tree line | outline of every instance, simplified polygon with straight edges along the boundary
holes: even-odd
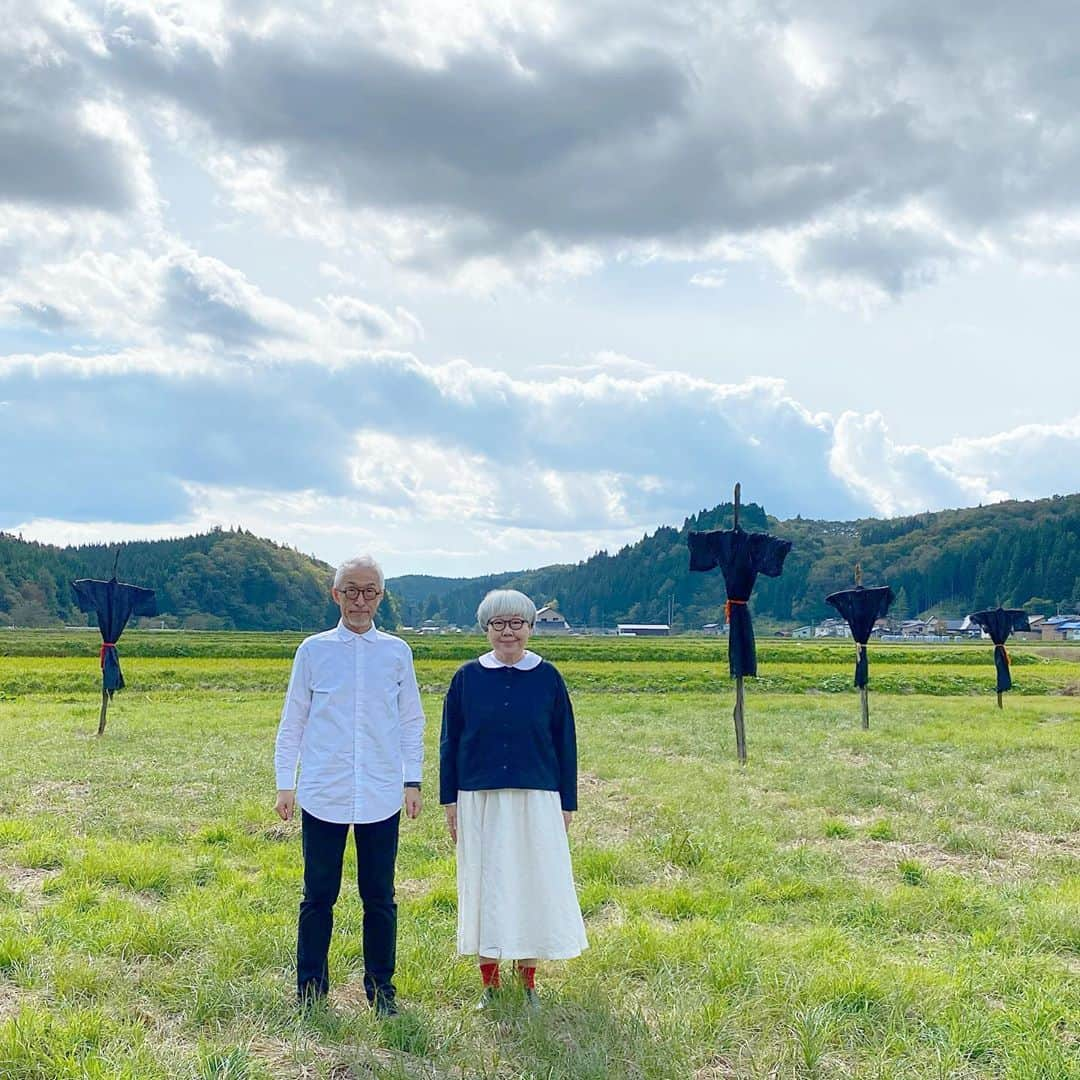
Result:
[[[1080,610],[1080,494],[882,520],[869,519],[846,522],[802,519],[776,520],[755,503],[740,507],[740,525],[748,531],[765,531],[794,541],[781,578],[758,577],[752,601],[755,617],[779,625],[814,623],[836,613],[823,602],[827,594],[854,584],[854,564],[861,564],[865,585],[890,584],[897,598],[891,613],[900,618],[934,614],[949,618],[1001,604],[1043,614]],[[393,579],[403,621],[413,625],[429,619],[471,627],[479,598],[491,587],[519,587],[540,604],[555,600],[571,626],[612,627],[621,622],[667,623],[671,611],[673,630],[695,629],[721,619],[725,592],[721,573],[689,573],[687,532],[731,527],[733,506],[726,503],[687,517],[680,527],[664,526],[613,553],[601,551],[580,563],[470,579],[444,579],[415,576]]]
[[[156,590],[159,616],[152,624],[191,629],[283,630],[318,631],[334,624],[340,615],[329,594],[334,568],[323,562],[240,529],[214,529],[207,533],[174,539],[60,547],[25,540],[0,532],[0,624],[33,627],[87,624],[89,618],[78,610],[69,583],[83,577],[109,579],[116,564],[118,579]],[[390,630],[397,626],[397,607],[389,596],[380,609],[379,623]]]
[[[865,584],[890,584],[897,596],[892,613],[901,618],[932,613],[951,618],[1000,604],[1045,614],[1080,610],[1080,494],[889,519],[868,519],[849,522],[773,518],[755,503],[740,507],[740,524],[749,531],[765,531],[794,541],[781,578],[759,577],[752,601],[755,616],[763,626],[811,623],[834,613],[823,597],[853,583],[854,565],[861,563]],[[69,582],[78,577],[110,578],[115,559],[120,579],[156,590],[161,622],[186,628],[314,631],[333,625],[339,615],[329,596],[332,566],[241,529],[219,530],[177,539],[59,548],[0,533],[0,626],[84,625],[88,619],[76,609]],[[471,627],[479,600],[490,587],[517,587],[542,604],[555,600],[572,626],[613,627],[620,622],[667,623],[670,611],[674,630],[696,629],[721,619],[725,593],[721,573],[689,573],[687,532],[731,527],[733,507],[725,503],[688,516],[680,527],[664,526],[615,552],[600,551],[580,563],[464,579],[406,576],[391,580],[377,620],[387,630],[431,620]]]

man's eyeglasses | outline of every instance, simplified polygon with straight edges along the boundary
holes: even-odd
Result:
[[[495,618],[488,621],[487,626],[488,628],[501,633],[504,629],[508,628],[515,632],[520,630],[526,625],[528,625],[527,620],[517,617],[507,619]]]
[[[352,585],[337,589],[338,592],[349,600],[355,602],[361,595],[366,600],[370,601],[381,595],[381,590],[371,585],[367,585],[362,588]]]

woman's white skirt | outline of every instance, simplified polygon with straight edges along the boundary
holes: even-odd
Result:
[[[588,945],[573,879],[568,841],[558,792],[529,789],[458,791],[457,816],[458,954],[477,955],[499,959],[566,959],[579,955]]]

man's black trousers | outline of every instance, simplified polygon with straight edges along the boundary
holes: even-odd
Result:
[[[333,907],[340,893],[344,852],[350,826],[353,830],[357,854],[357,885],[363,909],[364,988],[370,1002],[378,994],[392,1001],[395,991],[392,980],[396,956],[397,905],[394,900],[394,876],[398,842],[400,811],[383,821],[354,825],[326,822],[302,810],[302,842],[304,866],[304,893],[299,912],[297,956],[297,980],[299,997],[324,996],[329,988],[328,955],[333,925]]]

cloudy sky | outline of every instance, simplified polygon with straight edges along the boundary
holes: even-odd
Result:
[[[472,574],[583,558],[730,497],[733,482],[777,516],[853,518],[1065,493],[1080,489],[1080,8],[1071,0],[668,0],[292,0],[286,5],[254,0],[0,0],[0,529],[58,543],[171,535],[236,524],[333,561],[370,549],[392,573]]]

